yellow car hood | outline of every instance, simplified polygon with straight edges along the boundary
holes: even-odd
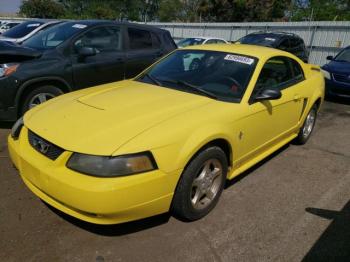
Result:
[[[120,147],[141,133],[179,114],[202,106],[211,102],[209,98],[180,91],[129,80],[108,84],[71,93],[52,100],[29,111],[24,118],[25,126],[41,137],[69,151],[98,155],[110,155]]]

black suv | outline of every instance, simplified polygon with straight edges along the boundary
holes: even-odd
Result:
[[[79,89],[133,77],[162,56],[175,49],[176,45],[168,31],[149,26],[124,22],[96,21],[70,21],[59,24],[43,31],[26,40],[21,46],[7,42],[0,43],[0,121],[13,121],[29,109],[47,100],[64,93]]]
[[[238,40],[237,42],[243,44],[247,44],[265,46],[274,48],[286,51],[291,53],[298,57],[303,61],[307,63],[308,61],[308,52],[305,46],[305,44],[302,38],[295,34],[283,32],[267,32],[261,31],[259,32],[251,33]]]

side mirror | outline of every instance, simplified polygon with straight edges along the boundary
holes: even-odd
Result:
[[[281,98],[282,94],[280,90],[278,89],[266,88],[268,89],[264,89],[260,92],[254,97],[253,101],[256,102],[267,100],[276,100],[280,98]]]
[[[93,56],[97,54],[97,52],[96,48],[90,47],[83,47],[78,50],[78,54],[80,57],[84,57]]]
[[[335,58],[332,56],[327,56],[326,59],[331,61],[332,60]]]

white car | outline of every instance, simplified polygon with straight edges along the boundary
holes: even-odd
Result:
[[[12,28],[20,24],[21,22],[16,21],[14,22],[6,22],[2,24],[1,23],[0,30],[0,34],[2,34]]]
[[[222,44],[229,43],[225,40],[220,38],[210,37],[194,37],[192,38],[187,38],[180,40],[177,44],[177,45],[179,48],[183,48],[187,46],[195,45],[212,44]]]
[[[220,38],[210,37],[195,37],[191,38],[187,38],[180,40],[177,44],[178,48],[183,48],[187,46],[195,45],[214,44],[228,44],[230,43],[225,40]],[[199,55],[195,54],[191,54],[190,56],[184,58],[184,66],[185,70],[194,70],[199,68],[200,66],[200,59],[202,58],[200,54]]]
[[[61,22],[62,21],[42,20],[34,20],[32,21],[28,21],[24,22],[17,26],[7,31],[0,36],[0,41],[5,41],[10,42],[21,43],[35,34],[40,31],[49,27],[57,24]]]

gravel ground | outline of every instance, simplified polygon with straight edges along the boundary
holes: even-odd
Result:
[[[9,133],[8,124],[1,123],[0,135],[0,261],[176,261],[346,261],[350,261],[350,107],[348,102],[342,103],[337,102],[325,102],[319,117],[316,128],[310,141],[304,146],[287,145],[266,160],[228,184],[216,208],[204,219],[190,223],[181,222],[167,214],[135,222],[112,226],[98,226],[82,222],[67,216],[46,205],[32,194],[23,184],[18,173],[12,166],[7,153],[6,137]]]

